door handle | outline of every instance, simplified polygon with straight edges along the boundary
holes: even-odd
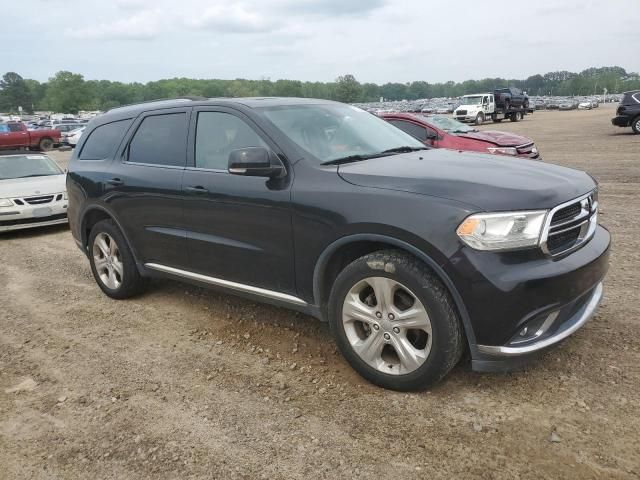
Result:
[[[107,183],[114,186],[119,186],[124,184],[123,180],[122,180],[119,178],[112,178],[105,183]]]
[[[185,189],[183,190],[188,193],[195,194],[205,194],[209,192],[208,190],[201,186],[191,186],[183,188]]]

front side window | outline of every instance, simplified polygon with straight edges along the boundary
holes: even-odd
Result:
[[[426,129],[425,127],[406,121],[402,120],[391,120],[390,123],[394,125],[415,138],[423,142],[427,140]]]
[[[197,120],[195,148],[195,164],[196,168],[219,170],[227,170],[229,155],[234,150],[249,147],[269,147],[247,123],[234,115],[220,112],[199,112]]]
[[[125,132],[131,123],[130,119],[105,124],[100,126],[91,131],[90,135],[85,142],[79,157],[80,160],[101,160],[107,158],[112,151],[119,145]]]
[[[129,146],[128,157],[128,162],[152,165],[171,166],[184,166],[186,162],[187,116],[184,112],[178,113],[154,115],[144,118],[136,132]]]
[[[361,109],[349,105],[328,103],[318,104],[292,105],[260,108],[262,113],[270,122],[293,142],[323,163],[335,161],[353,156],[363,157],[384,155],[388,150],[402,148],[425,149],[424,144],[384,120]]]

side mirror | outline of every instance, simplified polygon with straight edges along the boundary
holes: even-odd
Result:
[[[434,131],[427,130],[426,133],[426,140],[428,141],[432,140],[436,140],[439,138],[437,133],[433,132]]]
[[[237,175],[266,177],[275,178],[284,176],[285,172],[284,166],[278,157],[272,152],[266,148],[262,147],[247,147],[245,148],[233,150],[229,155],[228,168],[229,173]]]

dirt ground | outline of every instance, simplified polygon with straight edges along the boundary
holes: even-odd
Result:
[[[589,171],[600,182],[601,222],[613,232],[613,252],[603,305],[590,323],[526,371],[504,375],[472,373],[468,362],[460,364],[440,385],[430,391],[409,395],[382,390],[360,379],[338,354],[326,326],[310,317],[170,281],[155,281],[145,296],[129,301],[113,301],[104,296],[93,281],[88,263],[74,243],[66,226],[0,236],[0,479],[90,479],[291,478],[572,479],[639,479],[640,473],[640,136],[610,125],[615,105],[602,106],[592,111],[539,112],[521,122],[481,127],[521,132],[535,140],[545,160]],[[55,152],[53,156],[65,167],[70,153]]]

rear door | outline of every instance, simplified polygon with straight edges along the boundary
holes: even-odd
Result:
[[[193,110],[189,147],[190,162],[184,174],[183,186],[185,194],[185,216],[190,270],[208,276],[288,294],[295,294],[294,269],[294,257],[290,203],[292,172],[290,167],[286,178],[280,179],[234,175],[228,172],[229,153],[235,149],[260,146],[266,147],[285,158],[275,144],[247,117],[234,109],[226,108],[201,107]]]
[[[105,197],[121,223],[140,260],[146,263],[158,263],[169,266],[185,268],[187,262],[186,239],[183,218],[183,203],[182,180],[186,163],[186,153],[188,126],[191,113],[191,108],[181,108],[148,112],[139,117],[130,130],[127,142],[121,147],[117,161],[112,164],[106,184],[107,192]]]

